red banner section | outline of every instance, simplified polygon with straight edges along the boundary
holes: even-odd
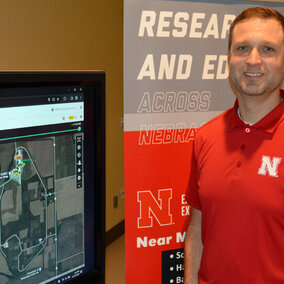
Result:
[[[195,129],[176,129],[174,130],[139,131],[125,132],[125,196],[127,205],[125,210],[126,220],[126,283],[182,283],[183,267],[183,254],[182,250],[187,222],[190,209],[185,200],[185,191],[188,180],[190,167],[189,163],[191,155],[192,143],[194,137]],[[136,269],[141,266],[144,269]]]

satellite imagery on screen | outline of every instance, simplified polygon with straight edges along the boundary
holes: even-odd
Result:
[[[18,140],[0,144],[0,260],[0,283],[6,284],[23,283],[46,283],[59,275],[84,267],[84,205],[83,132],[73,134],[58,135],[26,140]]]

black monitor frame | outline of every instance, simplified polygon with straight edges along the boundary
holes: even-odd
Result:
[[[85,143],[94,147],[84,147],[85,151],[84,153],[86,162],[93,165],[92,171],[86,172],[86,186],[95,189],[89,192],[88,201],[94,200],[93,213],[85,219],[90,235],[85,234],[85,243],[94,242],[94,251],[89,251],[90,257],[94,257],[95,266],[90,268],[90,271],[72,280],[63,282],[68,284],[87,283],[105,283],[105,73],[102,71],[23,71],[19,72],[11,71],[7,72],[0,72],[0,89],[5,88],[29,85],[32,86],[51,85],[67,85],[65,84],[86,85],[96,89],[93,96],[88,96],[85,102],[85,118],[84,123],[88,133],[86,138],[89,142]],[[54,283],[58,283],[55,279]]]

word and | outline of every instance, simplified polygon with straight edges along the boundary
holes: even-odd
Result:
[[[165,54],[161,54],[160,58],[154,58],[154,54],[147,54],[137,77],[137,80],[149,79],[150,80],[186,80],[190,78],[192,68],[193,64],[193,59],[192,55],[188,54],[170,54],[172,55]],[[205,80],[211,80],[215,79],[220,80],[224,80],[228,78],[227,55],[205,55],[203,64],[202,79]]]

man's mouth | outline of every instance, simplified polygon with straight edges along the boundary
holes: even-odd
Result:
[[[245,72],[244,74],[249,77],[254,77],[252,78],[259,77],[263,76],[263,73],[259,73],[255,72],[257,73],[249,72]]]

